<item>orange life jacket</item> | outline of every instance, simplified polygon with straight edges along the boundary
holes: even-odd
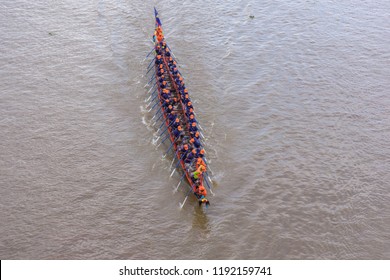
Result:
[[[160,42],[164,39],[164,36],[161,34],[157,34],[157,41]]]
[[[206,165],[202,158],[198,158],[196,164],[196,169],[199,169],[200,166],[204,166],[206,169]]]
[[[205,165],[200,164],[196,171],[197,173],[198,171],[201,175],[204,171],[205,173],[207,169],[205,166]]]
[[[205,187],[201,185],[198,190],[198,193],[201,195],[206,196],[207,194],[207,192],[205,188],[203,188]]]

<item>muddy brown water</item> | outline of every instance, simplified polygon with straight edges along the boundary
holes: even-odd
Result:
[[[43,3],[21,0],[1,2],[0,10],[0,259],[390,259],[390,6],[389,1],[239,1],[174,1],[47,1]],[[156,129],[149,124],[153,114],[146,111],[144,101],[147,97],[146,54],[150,52],[154,4],[158,8],[168,42],[178,60],[206,138],[206,150],[209,157],[215,196],[210,196],[211,206],[207,211],[200,210],[192,196],[179,211],[186,192],[184,188],[172,193],[180,178],[177,173],[170,179],[170,159],[161,159],[166,147],[153,145]]]

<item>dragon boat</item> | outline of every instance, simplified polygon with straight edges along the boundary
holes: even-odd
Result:
[[[147,101],[151,100],[147,106],[150,107],[149,112],[156,109],[156,111],[151,121],[155,120],[153,125],[159,125],[157,132],[159,135],[156,142],[161,141],[158,146],[170,141],[169,147],[163,158],[169,154],[173,154],[171,168],[176,160],[177,162],[170,176],[172,177],[175,171],[179,172],[181,178],[175,190],[178,190],[183,180],[188,181],[185,187],[187,190],[187,194],[180,206],[182,208],[191,193],[195,196],[200,206],[204,205],[207,208],[210,204],[207,195],[207,190],[212,194],[212,184],[207,169],[208,169],[204,146],[204,137],[202,132],[202,128],[196,119],[196,115],[194,109],[188,90],[185,85],[183,76],[179,71],[176,57],[166,42],[157,10],[154,7],[155,21],[155,27],[153,38],[154,47],[146,58],[153,54],[154,56],[148,66],[147,73],[152,72],[151,77],[148,84],[150,88],[148,92],[150,95]]]

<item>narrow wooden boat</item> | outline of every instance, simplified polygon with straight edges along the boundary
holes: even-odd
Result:
[[[158,138],[161,142],[159,146],[169,140],[170,144],[165,156],[170,153],[174,153],[171,168],[175,160],[177,161],[176,165],[171,174],[171,178],[176,170],[181,174],[181,178],[176,188],[177,191],[184,178],[188,183],[188,191],[184,201],[180,205],[182,208],[191,192],[196,198],[200,206],[208,207],[210,203],[207,197],[207,192],[212,193],[211,186],[211,181],[208,175],[207,168],[207,161],[204,148],[204,139],[201,127],[197,121],[195,111],[190,96],[178,67],[177,60],[168,45],[163,34],[162,25],[156,9],[154,9],[155,15],[155,30],[153,36],[154,47],[147,57],[153,54],[154,56],[148,67],[148,73],[152,71],[152,76],[148,84],[151,86],[149,93],[152,95],[147,99],[152,101],[147,105],[151,107],[149,111],[156,110],[153,119],[156,119],[155,124],[162,122],[157,131],[161,134]]]

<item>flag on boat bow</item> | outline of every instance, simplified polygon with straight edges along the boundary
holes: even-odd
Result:
[[[161,26],[162,25],[158,15],[158,13],[155,7],[154,6],[154,11],[155,15],[156,23],[157,26]]]

